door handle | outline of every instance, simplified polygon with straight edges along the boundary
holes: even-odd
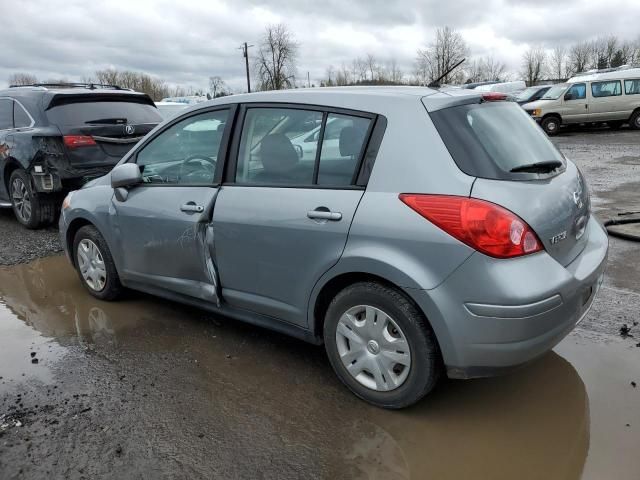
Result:
[[[315,209],[317,210],[308,211],[307,216],[309,219],[320,220],[341,221],[343,215],[339,212],[332,212],[328,210],[321,210]]]
[[[190,212],[201,213],[204,211],[204,207],[200,205],[197,205],[193,202],[189,202],[181,206],[181,211],[186,212]]]

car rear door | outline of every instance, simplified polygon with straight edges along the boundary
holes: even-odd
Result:
[[[334,111],[300,105],[254,105],[243,107],[240,113],[241,125],[234,136],[233,157],[216,202],[213,218],[216,258],[219,271],[223,299],[232,306],[274,317],[306,327],[306,313],[310,292],[319,278],[338,261],[343,251],[353,217],[365,189],[357,180],[359,168],[374,121],[375,115],[360,112]],[[301,155],[290,141],[310,132],[318,122],[322,124],[312,155]],[[339,121],[343,124],[339,152],[324,142],[325,125]]]
[[[629,117],[629,113],[626,109],[627,101],[622,95],[622,85],[620,80],[607,80],[609,81],[591,82],[590,86],[591,96],[589,111],[593,120],[607,121],[608,120],[623,120]]]
[[[130,160],[136,162],[142,171],[143,183],[129,190],[125,198],[115,194],[113,198],[114,225],[122,267],[121,275],[128,284],[157,287],[209,301],[218,302],[218,288],[216,270],[212,256],[213,240],[211,226],[211,216],[219,188],[219,182],[223,161],[217,161],[225,157],[233,108],[218,108],[199,111],[175,121],[143,145]]]

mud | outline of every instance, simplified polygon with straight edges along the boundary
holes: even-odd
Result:
[[[0,269],[0,478],[205,478],[522,479],[640,479],[640,390],[631,384],[640,382],[640,326],[640,274],[637,270],[638,246],[612,238],[610,262],[604,284],[589,316],[554,351],[510,376],[470,381],[444,381],[428,398],[408,410],[390,412],[371,407],[351,395],[334,376],[322,349],[281,335],[142,294],[132,293],[118,303],[99,302],[86,294],[65,258],[56,256]],[[640,135],[634,132],[637,143],[630,142],[629,132],[620,131],[620,143],[599,132],[595,136],[603,145],[586,143],[585,134],[570,134],[556,139],[567,154],[578,162],[589,182],[594,181],[594,207],[602,216],[615,213],[614,196],[628,189],[624,181],[639,177],[628,157],[640,158]],[[633,337],[621,338],[620,329],[626,323]],[[598,183],[603,176],[609,179],[611,190]],[[621,167],[624,180],[611,172]]]

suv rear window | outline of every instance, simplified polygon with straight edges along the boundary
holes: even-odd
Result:
[[[429,113],[440,135],[458,167],[468,175],[491,179],[523,179],[522,174],[510,173],[513,169],[540,162],[555,161],[565,163],[563,157],[544,133],[521,107],[511,102],[489,102],[456,106]]]
[[[97,124],[133,124],[160,123],[163,119],[156,107],[143,97],[141,99],[121,97],[117,98],[97,97],[93,98],[87,95],[68,98],[64,98],[56,102],[57,98],[52,101],[52,106],[46,111],[49,122],[57,125],[74,126]]]

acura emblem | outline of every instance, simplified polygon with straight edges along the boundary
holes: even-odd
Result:
[[[132,135],[135,131],[135,127],[132,125],[126,125],[125,128],[125,133],[128,135]]]

